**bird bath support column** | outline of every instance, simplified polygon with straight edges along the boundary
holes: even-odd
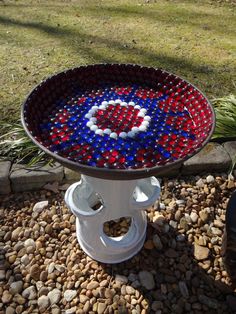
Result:
[[[78,240],[81,247],[90,257],[101,262],[108,263],[118,263],[128,259],[135,255],[142,247],[145,240],[147,223],[145,210],[153,204],[159,198],[160,192],[160,185],[157,179],[154,177],[136,180],[108,180],[82,175],[81,181],[70,186],[65,195],[65,201],[68,206],[76,217],[76,231]],[[117,237],[110,237],[105,234],[103,230],[104,223],[111,220],[116,220],[123,217],[127,217],[131,218],[131,225],[128,231],[125,235]],[[96,211],[91,208],[99,203],[101,205]]]

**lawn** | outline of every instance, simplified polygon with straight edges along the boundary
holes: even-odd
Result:
[[[34,86],[47,76],[71,67],[93,63],[113,62],[134,63],[163,68],[185,78],[205,92],[209,98],[235,93],[236,85],[236,7],[232,1],[181,1],[177,0],[173,1],[160,0],[156,1],[132,0],[99,0],[32,1],[28,0],[10,1],[6,0],[0,2],[0,66],[1,70],[0,83],[0,100],[1,120],[11,122],[19,119],[20,106],[26,96]]]

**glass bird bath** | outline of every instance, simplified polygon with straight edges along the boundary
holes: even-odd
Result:
[[[147,223],[145,209],[149,207],[159,198],[160,190],[159,182],[155,177],[172,168],[197,153],[209,140],[214,129],[215,117],[212,107],[204,95],[195,87],[181,78],[162,70],[135,65],[115,64],[100,64],[75,68],[50,77],[37,86],[27,98],[22,108],[22,122],[27,133],[34,143],[52,157],[68,168],[81,172],[81,181],[70,186],[65,195],[65,202],[76,217],[76,232],[79,243],[84,251],[94,259],[107,263],[116,263],[129,259],[141,249],[145,240]],[[104,233],[104,222],[128,217],[132,220],[128,231],[124,236],[110,237]],[[97,210],[92,209],[97,205]]]

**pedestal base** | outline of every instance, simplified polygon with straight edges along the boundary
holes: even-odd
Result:
[[[147,223],[145,209],[149,207],[158,199],[160,192],[160,186],[158,180],[154,177],[146,179],[123,181],[114,180],[114,181],[82,176],[81,181],[70,186],[65,195],[65,201],[67,205],[76,216],[76,231],[78,240],[81,247],[90,257],[101,262],[108,263],[118,263],[128,259],[135,255],[142,247],[145,240]],[[110,237],[104,233],[104,223],[122,218],[123,217],[131,218],[131,224],[128,231],[125,235],[117,237]],[[92,209],[96,205],[97,210]]]

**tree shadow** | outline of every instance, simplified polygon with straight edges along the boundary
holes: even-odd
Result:
[[[199,73],[215,75],[213,76],[217,78],[218,84],[222,79],[217,69],[218,68],[193,63],[192,61],[182,57],[168,55],[158,52],[147,51],[146,49],[140,48],[131,42],[122,42],[113,39],[109,39],[105,37],[84,33],[80,30],[70,29],[47,25],[40,22],[24,22],[0,16],[0,24],[10,26],[16,26],[24,28],[29,28],[41,31],[45,33],[61,40],[65,45],[69,46],[77,52],[87,57],[95,62],[120,62],[120,58],[113,55],[104,57],[104,55],[98,52],[100,47],[105,47],[106,49],[110,49],[123,54],[130,63],[135,63],[135,60],[140,59],[146,64],[154,64],[162,68],[163,66],[167,69],[174,69],[183,73],[193,73],[196,75]]]

